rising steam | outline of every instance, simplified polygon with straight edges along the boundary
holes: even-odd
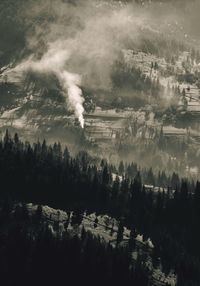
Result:
[[[21,79],[26,72],[30,71],[38,73],[44,73],[46,74],[51,73],[55,75],[59,81],[62,88],[62,93],[65,98],[67,106],[74,111],[75,115],[78,119],[81,127],[84,128],[84,121],[83,114],[84,110],[83,105],[84,99],[82,96],[82,91],[80,87],[79,87],[81,83],[81,79],[80,75],[73,73],[68,72],[66,69],[66,65],[67,61],[70,57],[69,52],[63,47],[63,43],[57,42],[49,45],[49,49],[43,56],[41,59],[36,61],[31,56],[28,60],[24,61],[14,68],[6,72],[8,79],[13,80],[20,77]]]

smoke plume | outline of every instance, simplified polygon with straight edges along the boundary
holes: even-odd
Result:
[[[40,60],[35,60],[31,57],[27,60],[21,63],[14,68],[6,72],[9,79],[14,81],[15,79],[19,80],[19,77],[23,77],[26,72],[31,71],[37,73],[54,74],[57,78],[62,88],[62,94],[64,95],[68,108],[74,111],[75,115],[78,119],[82,128],[84,127],[84,121],[83,114],[84,110],[83,105],[84,99],[82,96],[82,91],[79,87],[81,83],[81,77],[77,74],[68,72],[66,69],[66,65],[70,55],[66,48],[64,47],[64,43],[55,42],[49,46],[47,51]]]
[[[84,113],[83,102],[84,100],[82,96],[82,92],[80,88],[79,89],[80,82],[81,80],[79,75],[70,73],[66,71],[62,71],[64,72],[61,72],[59,77],[61,85],[63,86],[64,92],[65,90],[68,95],[67,100],[68,101],[71,108],[72,109],[74,110],[75,114],[75,115],[78,119],[82,128],[84,128],[84,124],[83,111]]]
[[[27,59],[27,54],[31,55],[27,60],[23,60],[15,69],[10,72],[10,76],[18,76],[29,70],[39,73],[52,73],[56,75],[62,87],[63,95],[65,96],[68,107],[72,109],[83,127],[83,98],[80,86],[93,91],[97,90],[110,91],[112,88],[112,76],[113,66],[119,58],[120,51],[123,49],[137,49],[144,36],[152,41],[152,35],[156,35],[159,37],[173,37],[184,41],[186,33],[190,39],[190,43],[193,43],[192,38],[194,28],[190,29],[190,21],[197,12],[199,6],[196,1],[189,1],[194,3],[188,10],[188,5],[183,7],[167,3],[150,3],[145,6],[136,5],[134,1],[74,0],[58,0],[54,1],[50,0],[41,1],[37,0],[28,0],[23,2],[19,18],[23,20],[26,42],[25,50]],[[135,96],[131,91],[131,96]]]

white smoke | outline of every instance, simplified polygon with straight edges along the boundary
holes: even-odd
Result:
[[[19,78],[23,77],[24,73],[30,70],[37,73],[53,73],[57,78],[62,88],[64,97],[69,108],[74,111],[75,115],[78,119],[82,128],[84,128],[84,120],[83,115],[84,109],[83,105],[84,99],[82,96],[82,91],[80,87],[81,83],[81,76],[77,74],[68,72],[66,69],[66,65],[67,61],[70,57],[70,53],[66,50],[63,43],[56,42],[49,45],[49,49],[43,56],[41,59],[36,61],[31,57],[27,60],[24,61],[14,68],[7,71],[6,70],[6,74],[9,80],[14,81],[19,80]]]
[[[64,72],[61,72],[59,78],[60,82],[63,87],[64,91],[66,91],[68,94],[68,99],[67,97],[70,107],[75,110],[75,115],[78,119],[82,128],[84,128],[84,121],[83,114],[84,110],[83,105],[84,100],[82,96],[82,91],[79,87],[80,83],[81,83],[81,79],[79,75],[70,73],[66,71],[62,71]]]

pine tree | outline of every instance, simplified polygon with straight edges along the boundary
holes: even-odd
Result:
[[[40,205],[38,205],[36,211],[36,220],[40,222],[42,218],[43,211],[43,207]]]
[[[135,239],[137,236],[137,234],[135,228],[132,227],[131,229],[129,241],[129,246],[130,252],[134,251],[135,247],[136,247],[136,243]]]
[[[120,161],[119,168],[118,170],[120,175],[123,175],[125,170],[123,161]]]
[[[119,245],[119,244],[123,239],[124,228],[122,220],[120,220],[118,228],[117,237],[117,245]]]

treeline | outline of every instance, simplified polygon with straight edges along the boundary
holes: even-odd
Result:
[[[147,286],[148,280],[140,260],[133,264],[131,258],[128,248],[114,248],[109,244],[103,242],[82,227],[81,236],[77,234],[73,235],[66,229],[61,235],[55,227],[53,231],[47,221],[42,221],[38,211],[34,214],[30,216],[28,213],[25,205],[21,207],[19,205],[15,207],[7,204],[1,204],[0,215],[0,271],[1,283],[6,286],[23,285],[91,285],[134,285]]]
[[[76,210],[80,213],[84,211],[110,214],[119,219],[123,224],[128,226],[136,232],[142,232],[145,238],[151,237],[155,246],[154,257],[155,266],[159,258],[161,258],[164,272],[169,272],[171,268],[175,269],[179,277],[179,285],[199,285],[200,281],[200,234],[199,230],[200,200],[200,185],[198,181],[194,187],[188,180],[181,180],[177,175],[173,175],[174,190],[169,186],[164,190],[160,189],[156,193],[150,188],[143,186],[142,175],[134,165],[125,168],[120,164],[119,172],[122,177],[116,176],[113,182],[112,173],[115,168],[104,161],[97,165],[85,152],[80,153],[74,158],[70,156],[67,148],[62,152],[61,146],[58,142],[51,146],[47,146],[46,142],[31,145],[20,141],[17,134],[12,139],[7,131],[4,138],[0,143],[0,164],[1,198],[5,200],[12,198],[23,201],[49,205],[56,208]],[[154,177],[152,169],[148,177]],[[131,173],[127,176],[128,168]]]
[[[166,61],[173,64],[175,60],[177,60],[181,52],[187,51],[190,48],[186,44],[178,40],[172,38],[170,39],[168,38],[164,35],[156,35],[155,33],[151,32],[148,30],[145,35],[142,39],[140,44],[139,45],[139,49],[144,52],[156,55],[161,58],[165,58]]]
[[[112,103],[112,107],[113,106],[117,108],[132,107],[139,107],[144,106],[144,104],[148,103],[148,99],[147,95],[151,96],[151,102],[156,101],[159,97],[162,92],[163,92],[163,88],[158,79],[157,80],[153,80],[149,77],[143,74],[139,68],[133,67],[129,68],[126,64],[121,61],[117,61],[113,67],[111,78],[112,79],[113,91],[115,95],[115,99]],[[119,99],[121,93],[123,89],[123,100]],[[116,101],[116,96],[118,97]]]
[[[118,60],[120,61],[115,62],[113,66],[111,77],[112,83],[112,91],[109,95],[110,105],[111,108],[125,108],[127,107],[140,108],[149,103],[150,99],[152,104],[156,104],[158,99],[160,99],[160,95],[162,94],[164,90],[159,80],[152,79],[144,74],[142,72],[139,68],[133,67],[128,67],[122,60]]]

